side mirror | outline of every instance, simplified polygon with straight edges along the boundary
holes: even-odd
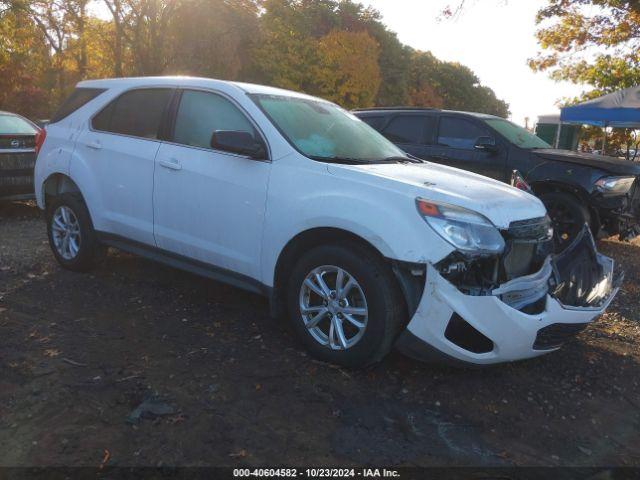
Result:
[[[475,149],[490,152],[497,152],[497,146],[494,138],[487,136],[478,137],[474,146]]]
[[[213,149],[248,156],[253,159],[266,159],[266,151],[264,145],[254,137],[251,133],[244,131],[220,130],[216,130],[212,135],[210,144]]]

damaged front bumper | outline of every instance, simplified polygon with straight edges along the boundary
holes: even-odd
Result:
[[[557,349],[567,340],[604,312],[618,291],[623,279],[622,272],[615,272],[613,260],[597,252],[590,232],[586,227],[567,250],[561,254],[547,257],[538,272],[516,278],[482,294],[470,294],[463,292],[448,280],[431,264],[427,265],[424,291],[415,313],[397,343],[397,347],[407,355],[423,360],[449,360],[455,363],[483,365],[531,358]]]
[[[608,235],[618,235],[619,240],[624,241],[630,241],[640,235],[640,179],[637,179],[632,188],[627,194],[621,195],[607,195],[600,192],[593,195],[593,203],[602,231]]]

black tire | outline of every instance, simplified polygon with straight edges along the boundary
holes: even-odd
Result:
[[[80,272],[86,272],[93,268],[106,255],[106,249],[97,239],[88,210],[82,198],[79,194],[71,193],[65,193],[52,198],[47,207],[46,212],[47,229],[49,244],[56,259],[63,268],[73,271]],[[55,244],[53,223],[54,215],[60,207],[65,207],[71,210],[76,219],[79,226],[79,248],[76,255],[72,258],[65,258],[58,249]]]
[[[554,232],[554,245],[557,253],[565,249],[575,238],[582,229],[585,223],[591,228],[591,217],[587,208],[582,204],[578,198],[568,193],[560,192],[550,192],[540,196],[548,212],[553,224]]]
[[[287,310],[293,328],[300,340],[313,356],[323,361],[348,367],[363,367],[380,361],[391,349],[406,319],[406,310],[401,292],[391,269],[375,252],[356,244],[345,243],[317,247],[305,253],[294,266],[286,288]],[[300,308],[300,298],[302,285],[308,275],[316,268],[327,265],[339,267],[355,279],[365,296],[368,313],[368,320],[358,341],[348,348],[340,350],[335,350],[319,342],[306,327]],[[327,331],[331,322],[330,313],[326,313],[328,318],[323,318]],[[345,319],[343,325],[352,328]]]

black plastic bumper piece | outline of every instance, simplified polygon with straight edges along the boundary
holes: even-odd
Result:
[[[396,349],[405,355],[416,360],[426,363],[444,365],[460,368],[478,368],[482,366],[462,361],[444,353],[419,338],[409,331],[405,329],[398,338],[395,344]]]
[[[585,323],[563,324],[551,324],[539,330],[536,337],[533,347],[534,350],[552,350],[560,347],[569,340],[577,335],[586,328],[589,322]]]

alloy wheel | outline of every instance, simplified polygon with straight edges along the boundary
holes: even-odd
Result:
[[[80,226],[77,217],[70,207],[62,205],[56,209],[52,217],[51,224],[53,244],[58,254],[65,260],[73,260],[79,253],[81,242],[81,235]]]
[[[361,287],[355,278],[345,270],[339,267],[331,265],[327,265],[314,268],[305,278],[300,289],[299,300],[300,314],[305,326],[312,337],[320,344],[332,350],[346,350],[357,344],[364,334],[368,320],[368,310],[366,298]]]

